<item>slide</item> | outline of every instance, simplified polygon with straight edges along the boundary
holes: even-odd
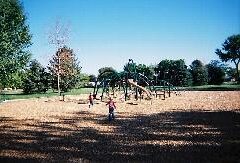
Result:
[[[146,92],[147,96],[151,99],[152,97],[150,91],[143,87],[137,84],[137,82],[134,82],[133,79],[128,79],[129,84],[130,84],[140,89],[145,92]]]

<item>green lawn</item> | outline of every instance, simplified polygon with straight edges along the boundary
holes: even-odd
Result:
[[[240,84],[223,84],[221,85],[210,85],[196,86],[186,87],[182,88],[185,90],[202,91],[240,91]]]
[[[177,88],[180,90],[197,91],[240,91],[240,84],[230,83],[223,83],[225,84],[217,85],[208,85],[198,86],[182,87],[172,87],[171,85],[170,89]],[[154,87],[158,90],[163,90],[163,86],[156,86]],[[168,88],[166,85],[165,89],[167,90]]]
[[[0,95],[0,101],[6,100],[19,99],[37,98],[43,97],[58,96],[58,93],[54,92],[51,90],[49,90],[49,91],[45,93],[29,94],[25,94],[20,90],[16,90],[18,91],[2,91]],[[93,92],[93,88],[82,88],[78,89],[74,89],[68,92],[63,93],[66,95],[71,95],[86,94],[90,94],[88,93]]]
[[[58,96],[58,93],[54,92],[51,90],[50,89],[47,93],[29,94],[25,94],[20,90],[16,90],[18,91],[2,91],[0,95],[0,102],[4,100],[20,99],[37,98],[43,97]],[[183,87],[179,87],[179,90],[199,91],[240,91],[240,84],[229,84],[225,83],[221,85],[207,85],[199,86]],[[82,88],[78,89],[74,89],[68,92],[63,93],[66,95],[75,95],[84,94],[88,94],[91,92],[93,92],[93,88]],[[101,89],[97,92],[100,93],[101,93]]]

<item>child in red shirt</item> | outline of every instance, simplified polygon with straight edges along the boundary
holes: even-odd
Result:
[[[92,104],[93,107],[93,97],[91,93],[90,94],[88,98],[89,102],[89,109]]]
[[[113,101],[111,97],[110,96],[109,100],[106,105],[110,106],[109,107],[109,121],[111,121],[111,115],[113,120],[114,119],[115,119],[114,111],[116,108],[115,102]]]

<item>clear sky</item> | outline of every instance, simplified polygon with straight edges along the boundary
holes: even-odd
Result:
[[[122,70],[123,65],[131,58],[137,63],[150,64],[156,64],[165,59],[185,59],[187,66],[195,59],[199,59],[206,64],[213,59],[219,59],[214,52],[216,48],[220,48],[225,39],[229,36],[240,33],[240,0],[22,0],[25,11],[33,38],[33,44],[30,49],[33,54],[33,58],[37,59],[44,65],[48,64],[49,60],[56,50],[56,47],[48,43],[47,34],[50,29],[54,27],[55,22],[59,20],[67,25],[70,30],[70,36],[67,45],[75,51],[82,67],[83,72],[91,74],[97,74],[97,69],[107,66],[113,67],[117,70]]]

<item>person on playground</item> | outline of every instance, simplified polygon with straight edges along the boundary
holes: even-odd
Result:
[[[93,107],[93,97],[91,93],[90,93],[88,98],[89,102],[89,109],[92,105]]]
[[[115,103],[111,97],[109,97],[109,100],[106,105],[110,106],[109,107],[109,115],[110,116],[110,114],[112,114],[112,118],[114,121],[115,118],[114,111],[116,108],[116,107]],[[110,117],[109,117],[109,120],[111,120]]]

